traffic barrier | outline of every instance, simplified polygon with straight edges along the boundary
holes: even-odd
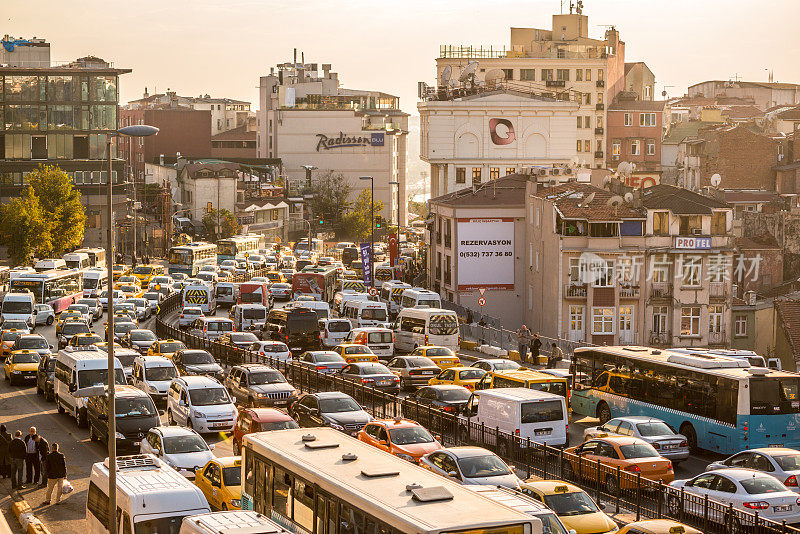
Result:
[[[800,530],[791,526],[759,517],[758,513],[745,512],[707,498],[700,498],[661,483],[642,478],[640,474],[603,464],[543,443],[538,443],[476,422],[465,416],[421,404],[409,397],[404,398],[336,376],[328,375],[294,361],[283,361],[194,336],[166,322],[165,318],[180,307],[180,299],[174,294],[163,302],[156,321],[156,333],[159,337],[180,340],[188,347],[206,350],[222,363],[233,365],[244,363],[263,363],[281,371],[296,389],[307,392],[340,391],[348,394],[376,418],[404,417],[415,420],[441,439],[444,446],[475,445],[494,450],[503,460],[525,473],[526,477],[555,478],[570,481],[581,487],[596,499],[614,503],[617,512],[622,508],[635,513],[637,520],[668,518],[691,525],[705,532],[732,534],[800,534]]]

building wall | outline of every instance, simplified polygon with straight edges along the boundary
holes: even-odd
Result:
[[[660,170],[662,158],[662,144],[663,112],[659,111],[635,110],[612,110],[608,110],[607,155],[607,160],[610,166],[615,166],[624,161],[636,163],[639,170]],[[640,117],[642,113],[655,113],[656,121],[653,126],[640,126]],[[635,140],[639,142],[639,154],[634,156],[632,145]],[[648,142],[653,142],[654,148],[652,155],[647,153]],[[614,144],[619,144],[619,155],[614,155]],[[630,126],[625,125],[626,113],[632,122]]]
[[[216,141],[212,140],[212,145],[210,151],[211,158],[218,158],[222,159],[229,158],[256,158],[256,152],[255,139],[250,140],[233,141],[229,140],[221,141]],[[225,146],[213,146],[219,143],[236,143],[242,145],[237,147]]]
[[[722,186],[729,189],[762,189],[774,191],[776,174],[773,167],[778,164],[778,148],[783,142],[755,133],[743,126],[727,130],[701,130],[698,135],[706,141],[701,161],[701,186],[710,185],[710,177],[717,172],[722,176]]]
[[[737,83],[718,81],[705,81],[688,87],[688,97],[704,96],[709,98],[721,95],[738,98],[753,98],[756,106],[763,110],[779,105],[793,105],[800,104],[800,88],[794,88],[778,89],[767,86],[753,86],[748,84],[743,86]]]
[[[182,202],[184,208],[192,211],[192,219],[198,221],[202,220],[206,208],[210,205],[215,209],[228,210],[231,214],[235,214],[236,188],[236,178],[188,178],[184,177],[184,191],[192,193],[190,202],[185,198]]]
[[[625,91],[633,91],[637,93],[639,100],[651,101],[655,99],[655,77],[648,67],[642,63],[636,63],[631,68],[625,78]]]
[[[740,286],[740,295],[747,291],[754,291],[758,293],[763,293],[770,288],[783,282],[783,272],[784,266],[782,249],[778,248],[767,248],[763,249],[753,249],[741,250],[736,256],[734,267],[734,282]],[[749,271],[756,264],[758,265],[757,270]]]

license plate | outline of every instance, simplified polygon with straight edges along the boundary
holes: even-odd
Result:
[[[663,446],[663,449],[668,450],[674,449],[678,448],[678,445],[672,444],[668,444]]]
[[[299,347],[292,347],[291,351],[292,350],[294,350],[298,351],[303,350]]]
[[[775,512],[782,512],[791,511],[792,509],[792,505],[784,505],[780,506],[774,506],[773,508]]]
[[[280,406],[287,405],[288,403],[288,401],[284,400],[279,400],[274,402],[275,405]]]
[[[136,446],[140,446],[140,442],[136,441],[138,442],[134,442],[133,445]]]
[[[425,371],[421,374],[426,375],[432,375],[435,373],[432,371]]]
[[[357,431],[356,432],[352,432],[349,434],[353,437],[357,437],[358,436],[358,432]]]
[[[222,428],[228,426],[227,424],[223,423],[217,423],[212,425],[213,428]]]
[[[378,385],[383,386],[387,386],[391,384],[391,382],[387,380],[383,380],[378,382]]]
[[[768,447],[775,448],[783,448],[784,446],[784,444],[769,444]]]
[[[538,436],[543,435],[547,435],[551,434],[552,430],[550,429],[535,429],[534,431],[534,435]]]

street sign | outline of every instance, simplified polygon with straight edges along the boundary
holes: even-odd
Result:
[[[369,294],[373,296],[375,296],[377,293],[377,289],[374,287],[370,287],[369,290]]]
[[[483,296],[486,290],[486,288],[479,288],[479,293],[482,297]]]
[[[486,303],[486,299],[484,297],[480,297],[478,300],[478,305],[482,307],[483,305],[484,307]]]

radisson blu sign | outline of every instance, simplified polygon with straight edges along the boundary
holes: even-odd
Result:
[[[316,134],[318,140],[316,148],[317,153],[321,150],[327,150],[350,147],[358,147],[365,146],[380,147],[384,146],[384,132],[374,132],[367,135],[347,135],[340,131],[337,136],[331,137],[325,134]]]

